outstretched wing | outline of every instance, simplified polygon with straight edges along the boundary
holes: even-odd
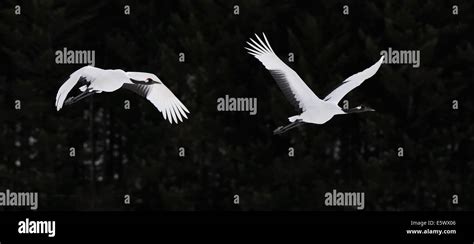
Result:
[[[341,99],[348,93],[355,88],[359,86],[362,82],[371,77],[377,72],[383,61],[384,57],[383,55],[375,64],[361,72],[355,74],[343,81],[343,83],[324,98],[324,101],[332,102],[333,103],[338,104]]]
[[[171,123],[178,123],[178,120],[182,122],[183,121],[182,117],[187,118],[186,113],[190,113],[189,111],[173,93],[161,82],[158,84],[147,85],[141,84],[136,84],[124,83],[122,87],[126,89],[130,90],[149,100],[163,115],[164,119],[167,119]]]
[[[259,60],[271,74],[286,97],[296,108],[305,111],[310,107],[313,107],[321,101],[304,82],[295,71],[288,66],[274,53],[264,33],[263,32],[264,42],[260,39],[258,35],[255,35],[258,41],[257,42],[250,38],[251,43],[247,42],[250,47],[244,47],[250,52],[247,52]]]
[[[58,112],[63,106],[64,102],[68,95],[71,90],[78,84],[85,84],[90,83],[93,78],[93,74],[89,73],[94,71],[90,70],[91,66],[86,66],[77,70],[69,76],[69,77],[63,85],[59,88],[56,98],[56,102],[55,104]]]

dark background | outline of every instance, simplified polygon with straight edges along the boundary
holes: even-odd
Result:
[[[472,91],[473,51],[472,40],[473,9],[471,1],[216,1],[2,1],[0,12],[1,71],[0,76],[0,190],[40,192],[39,210],[336,210],[324,206],[324,193],[333,190],[366,192],[366,210],[473,210],[474,133]],[[296,113],[265,68],[244,50],[245,41],[255,33],[265,32],[274,50],[322,98],[347,77],[368,67],[379,59],[381,50],[420,50],[421,67],[414,69],[411,65],[383,64],[377,74],[346,96],[352,107],[364,103],[378,112],[335,117],[324,125],[307,125],[280,136],[273,136],[272,131]],[[55,51],[65,47],[71,50],[96,50],[96,67],[156,73],[191,112],[190,119],[178,125],[167,123],[151,103],[128,91],[100,94],[57,112],[54,106],[56,93],[69,74],[83,65],[55,64]],[[234,97],[258,97],[258,114],[250,117],[248,112],[216,112],[217,99],[228,94]],[[21,16],[13,15],[16,3],[22,5]],[[295,63],[288,63],[286,58],[289,52],[295,53]],[[130,193],[132,204],[123,204],[123,195]],[[452,194],[459,194],[459,205],[451,204]],[[186,63],[177,62],[180,51],[186,54]],[[123,102],[131,100],[132,110],[123,110]],[[178,147],[185,147],[186,157],[178,157]],[[348,16],[341,14],[345,3],[351,8]],[[131,5],[131,15],[124,15],[124,4]],[[459,5],[459,15],[452,15],[452,4]],[[240,195],[240,205],[233,205],[233,194]],[[22,110],[14,110],[15,100],[21,100]],[[69,147],[76,147],[76,157],[69,157]],[[240,5],[240,15],[233,15],[234,4]],[[452,110],[452,100],[459,101],[459,110]],[[294,158],[288,156],[288,147],[296,149]],[[404,148],[404,157],[397,157],[398,147]]]

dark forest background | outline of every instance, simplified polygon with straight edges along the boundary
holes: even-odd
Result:
[[[169,1],[2,1],[0,9],[1,70],[0,75],[0,190],[40,192],[39,210],[335,210],[324,206],[324,193],[333,190],[366,192],[366,210],[474,210],[474,163],[473,84],[472,1],[284,1],[262,0],[234,1],[191,0]],[[276,53],[301,76],[319,97],[323,97],[343,80],[375,63],[384,49],[421,50],[421,66],[415,70],[411,65],[383,64],[377,74],[347,96],[352,107],[362,103],[378,110],[373,113],[336,117],[321,126],[309,125],[293,130],[282,136],[273,136],[272,130],[287,123],[287,117],[296,114],[266,69],[244,50],[245,41],[255,33],[265,32]],[[190,119],[178,125],[170,125],[149,102],[128,91],[100,94],[57,112],[54,106],[56,93],[69,74],[84,65],[55,64],[55,51],[65,48],[72,50],[96,50],[96,67],[155,73],[191,111]],[[258,97],[258,114],[250,117],[248,112],[216,112],[217,98],[227,95],[235,97]],[[132,205],[124,205],[124,194],[131,194]],[[295,53],[295,63],[286,62],[289,51]],[[177,61],[180,51],[187,55],[184,64]],[[452,194],[459,194],[459,205],[452,205]],[[346,16],[342,12],[344,3],[350,6],[350,14]],[[452,15],[452,4],[459,5],[459,15]],[[131,100],[131,110],[123,109],[124,100]],[[21,5],[21,15],[14,15],[15,4]],[[240,195],[240,205],[233,205],[234,194]],[[124,5],[130,5],[131,15],[124,15]],[[185,147],[185,157],[178,157],[179,147]],[[295,157],[288,157],[288,147],[294,147]],[[396,155],[400,146],[405,150],[403,158]],[[240,6],[240,15],[234,15],[234,5]],[[15,100],[21,101],[21,110],[15,110]],[[76,157],[69,156],[71,146],[76,149]],[[459,110],[453,109],[453,100],[459,101]]]

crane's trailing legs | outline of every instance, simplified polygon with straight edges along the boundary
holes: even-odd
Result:
[[[285,126],[281,126],[274,130],[273,133],[275,135],[281,134],[287,132],[287,131],[297,127],[305,123],[300,119],[299,119]]]
[[[96,93],[97,93],[96,91],[86,90],[77,96],[68,98],[64,103],[64,105],[70,105],[79,101]]]

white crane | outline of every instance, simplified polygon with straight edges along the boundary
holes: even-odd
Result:
[[[72,73],[69,78],[60,88],[56,97],[56,107],[58,111],[65,105],[69,105],[83,99],[96,93],[107,92],[112,92],[122,88],[128,89],[149,100],[162,114],[165,120],[167,119],[170,123],[183,121],[182,117],[187,118],[186,113],[190,113],[186,107],[181,102],[163,83],[156,75],[150,73],[138,72],[128,72],[118,69],[113,70],[109,69],[107,70],[98,68],[91,66],[85,66]],[[66,100],[68,94],[77,84],[82,93],[75,97],[71,97]]]
[[[355,74],[344,80],[342,84],[334,90],[322,100],[316,96],[313,92],[304,82],[297,73],[284,63],[273,51],[264,33],[263,32],[264,43],[256,33],[255,35],[259,43],[250,38],[250,42],[246,43],[251,47],[244,47],[250,52],[247,52],[259,60],[271,74],[289,101],[303,113],[288,118],[291,123],[285,127],[281,126],[274,131],[274,134],[280,134],[305,123],[323,124],[330,120],[334,115],[374,111],[376,110],[361,105],[350,109],[343,109],[338,106],[339,101],[349,92],[360,85],[365,80],[371,77],[377,72],[383,61],[384,55],[375,64],[361,72]]]

